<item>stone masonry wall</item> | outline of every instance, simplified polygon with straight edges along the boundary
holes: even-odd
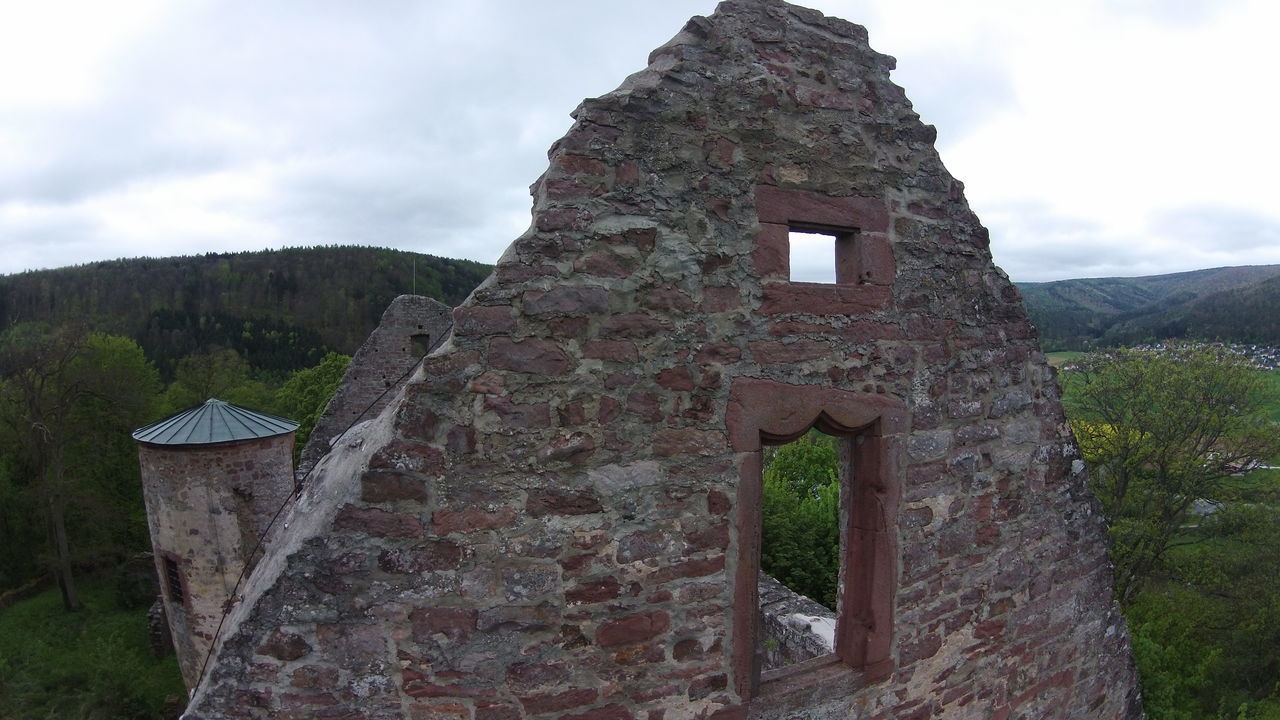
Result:
[[[695,718],[1137,718],[1139,711],[1126,631],[1111,599],[1104,532],[1059,403],[1058,389],[1015,288],[992,263],[986,234],[932,147],[934,136],[888,76],[894,61],[869,49],[863,28],[776,0],[734,0],[691,22],[615,92],[583,103],[534,187],[533,223],[454,316],[453,330],[384,413],[322,459],[218,640],[216,661],[193,698],[186,717],[639,720]],[[845,554],[835,655],[800,664],[783,677],[760,673],[756,661],[760,443],[784,441],[813,424],[841,436]],[[787,230],[833,229],[837,284],[790,283]]]
[[[194,687],[228,598],[261,533],[265,532],[273,515],[291,493],[293,432],[269,438],[202,446],[162,446],[139,444],[139,459],[157,574],[160,579],[165,610],[183,677],[188,687]],[[179,565],[185,598],[182,603],[174,603],[167,586],[164,561],[167,556]]]
[[[762,670],[772,670],[833,653],[833,640],[830,636],[835,624],[835,613],[810,598],[796,593],[764,572],[759,575],[760,643],[763,656]]]
[[[394,386],[407,380],[406,374],[431,350],[438,346],[447,337],[452,326],[452,315],[449,307],[428,297],[412,295],[401,295],[394,299],[382,315],[379,324],[354,355],[335,394],[316,423],[301,453],[296,475],[300,479],[308,474],[319,459],[329,452],[331,443],[354,422],[377,416],[396,395]]]

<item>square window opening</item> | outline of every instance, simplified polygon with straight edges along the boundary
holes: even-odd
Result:
[[[788,234],[789,251],[790,281],[827,284],[836,284],[836,269],[833,260],[835,254],[834,250],[838,237],[834,234],[797,230],[793,228]]]
[[[410,336],[411,349],[414,356],[420,358],[425,357],[431,351],[431,338],[429,334],[425,333],[418,333]]]
[[[791,223],[788,232],[789,276],[790,282],[849,285],[866,282],[868,278],[863,276],[857,241],[857,229],[821,225]]]

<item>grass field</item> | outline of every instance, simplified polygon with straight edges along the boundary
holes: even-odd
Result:
[[[1076,351],[1060,351],[1054,352],[1044,353],[1049,364],[1054,367],[1059,367],[1087,353]]]
[[[113,581],[105,578],[82,578],[78,584],[85,608],[74,613],[64,610],[56,587],[0,611],[0,720],[43,718],[159,720],[177,716],[186,695],[174,655],[159,659],[152,656],[147,639],[146,608],[124,609],[117,607]]]
[[[1270,416],[1273,421],[1280,422],[1280,370],[1275,370],[1266,373],[1270,387],[1270,392],[1273,400],[1270,406]]]

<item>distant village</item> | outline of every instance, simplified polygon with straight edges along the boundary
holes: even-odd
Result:
[[[1245,357],[1251,364],[1260,369],[1269,370],[1275,370],[1280,367],[1280,347],[1264,345],[1214,342],[1216,343],[1205,343],[1206,346],[1221,349],[1228,353]],[[1165,351],[1176,346],[1170,343],[1140,344],[1134,349],[1150,351]]]

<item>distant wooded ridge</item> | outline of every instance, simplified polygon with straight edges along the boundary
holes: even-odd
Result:
[[[93,329],[134,338],[168,380],[178,359],[213,348],[235,349],[257,370],[280,375],[315,364],[330,350],[350,355],[360,346],[394,297],[415,291],[454,306],[459,303],[492,271],[490,265],[399,250],[369,247],[317,247],[176,257],[126,259],[0,276],[0,332],[18,323],[37,321],[58,324],[84,321]]]
[[[1088,350],[1097,347],[1124,346],[1170,339],[1186,339],[1280,345],[1280,265],[1225,267],[1146,277],[1076,279],[1048,282],[1017,284],[1040,335],[1043,350]]]

